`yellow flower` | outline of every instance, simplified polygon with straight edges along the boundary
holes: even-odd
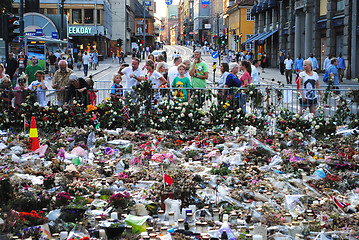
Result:
[[[227,102],[226,101],[225,105],[229,106],[231,105]]]
[[[105,99],[108,101],[110,101],[110,98],[108,97]]]
[[[313,157],[316,161],[318,158],[318,156],[316,155]]]
[[[223,108],[226,108],[227,106],[228,105],[223,105]]]

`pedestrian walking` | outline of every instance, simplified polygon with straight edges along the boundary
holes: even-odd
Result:
[[[90,59],[90,57],[88,53],[86,52],[88,51],[85,51],[83,57],[82,55],[82,60],[83,66],[84,76],[87,76],[88,72],[89,65]]]
[[[292,84],[292,72],[293,60],[291,59],[289,53],[288,55],[284,62],[285,66],[285,70],[286,80],[287,84]]]
[[[261,59],[261,63],[262,73],[266,72],[264,71],[267,65],[267,58],[266,53],[265,51],[261,58],[260,61]]]
[[[298,71],[303,71],[303,64],[304,60],[301,56],[301,54],[299,54],[295,61],[294,68],[295,71],[300,70]]]
[[[326,70],[331,64],[331,60],[332,56],[330,55],[329,54],[325,60],[324,59],[323,70]]]
[[[309,60],[305,60],[303,63],[303,67],[304,71],[302,71],[299,75],[299,84],[301,91],[300,89],[299,103],[300,107],[299,114],[300,116],[303,115],[306,110],[307,106],[309,109],[310,113],[315,114],[316,110],[316,106],[318,105],[317,95],[317,91],[319,91],[319,93],[322,97],[322,93],[319,82],[319,77],[317,73],[313,71],[312,64],[313,63]]]
[[[311,53],[309,58],[307,59],[309,60],[313,63],[312,64],[313,71],[315,71],[319,70],[319,65],[317,60],[312,53]]]
[[[284,63],[285,59],[285,55],[283,51],[280,52],[279,61],[280,71],[281,75],[284,75],[285,69],[285,65]]]
[[[58,58],[55,56],[53,51],[50,51],[50,53],[48,57],[49,71],[49,79],[53,79],[52,78],[56,71],[56,65],[58,62]]]
[[[343,82],[344,73],[346,68],[346,66],[344,58],[342,57],[342,53],[339,53],[339,55],[337,59],[338,61],[338,66],[337,64],[338,72],[338,76],[339,82]]]
[[[251,80],[253,84],[257,86],[260,85],[260,78],[258,70],[259,65],[259,61],[257,60],[253,60],[253,62],[251,66]]]
[[[323,81],[328,85],[332,83],[334,85],[334,89],[339,89],[338,84],[339,86],[338,70],[337,68],[338,62],[337,58],[332,58],[331,61],[331,63],[326,70],[325,74],[323,78]],[[337,95],[336,99],[340,98],[339,97],[340,91],[334,91],[335,92],[333,93]]]
[[[97,50],[94,50],[93,55],[93,66],[94,70],[97,70],[97,67],[99,63],[99,59],[98,58],[99,56]]]

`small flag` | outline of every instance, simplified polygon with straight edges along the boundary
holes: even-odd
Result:
[[[122,111],[125,116],[127,121],[130,122],[129,117],[129,113],[128,106],[125,106],[122,110]]]
[[[297,89],[300,89],[299,74],[299,70],[298,65],[296,71],[295,81],[297,85]]]
[[[173,183],[173,179],[165,173],[164,174],[164,183],[167,184],[172,185]]]
[[[29,123],[25,117],[24,118],[24,123],[25,127],[29,127]]]
[[[93,114],[92,121],[95,121],[97,117],[96,114]]]
[[[344,208],[350,205],[350,203],[344,203],[339,201],[336,197],[330,196],[330,197],[336,205],[340,208]]]

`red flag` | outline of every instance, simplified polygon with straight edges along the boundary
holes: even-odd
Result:
[[[300,89],[299,74],[299,70],[298,65],[296,71],[295,81],[297,85],[297,89]]]
[[[130,122],[129,117],[129,113],[128,106],[125,106],[122,110],[122,111],[125,116],[127,121]]]
[[[167,184],[172,185],[173,183],[173,179],[165,173],[164,174],[164,180],[165,184]]]

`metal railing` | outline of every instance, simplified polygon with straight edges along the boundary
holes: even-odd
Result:
[[[190,105],[197,98],[201,108],[205,109],[209,109],[212,104],[222,104],[226,102],[243,108],[248,113],[253,113],[259,115],[266,109],[271,108],[274,112],[278,112],[281,108],[285,108],[295,113],[299,113],[300,109],[299,94],[301,89],[291,86],[261,85],[251,89],[217,88],[213,87],[200,89],[172,88],[170,89],[166,88],[154,89],[146,96],[152,101],[155,99],[159,100],[164,99],[170,100],[176,91],[188,90],[188,101]],[[324,94],[326,91],[327,99],[325,103],[320,96],[319,89],[311,89],[316,93],[318,101],[318,106],[321,106],[325,116],[329,118],[333,116],[339,107],[345,104],[352,114],[358,114],[358,102],[352,101],[353,99],[347,94],[354,90],[359,90],[359,86],[353,84],[352,89],[332,89],[328,91],[324,88],[320,89]],[[97,82],[94,89],[88,90],[86,97],[86,105],[90,104],[94,105],[99,104],[110,99],[112,89],[107,87],[110,81],[106,82]],[[1,108],[8,108],[15,107],[14,100],[10,95],[17,91],[1,90]],[[56,90],[45,90],[46,94],[46,102],[51,105],[58,105]],[[129,94],[135,98],[134,89],[122,89],[125,95]],[[77,103],[85,103],[83,99],[80,99],[78,93],[74,97]],[[9,100],[4,102],[4,97]],[[71,99],[69,104],[74,103]]]

